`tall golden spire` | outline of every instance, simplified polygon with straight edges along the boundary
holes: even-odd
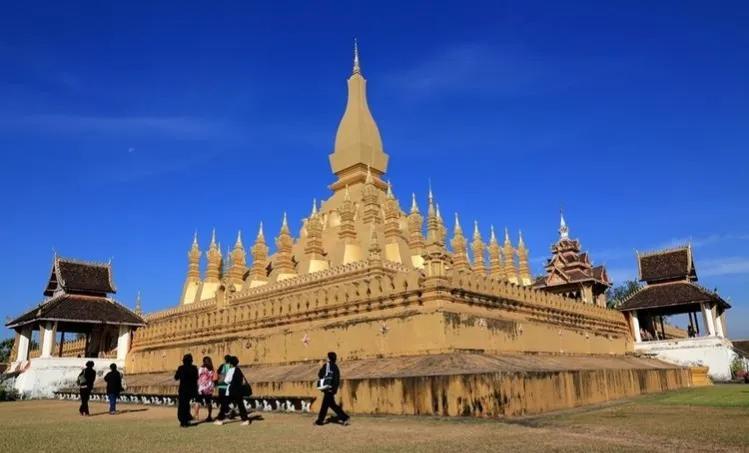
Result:
[[[230,255],[231,259],[231,265],[228,273],[230,282],[234,284],[237,288],[242,285],[245,274],[247,270],[246,261],[246,254],[241,237],[241,231],[238,231],[237,238],[233,249]]]
[[[442,238],[440,221],[438,218],[433,195],[430,183],[428,197],[427,231],[427,240],[430,242],[444,242],[444,239]]]
[[[470,267],[467,256],[466,241],[461,228],[458,215],[459,214],[455,213],[455,219],[454,234],[451,243],[453,254],[453,267],[457,272],[470,270]]]
[[[330,187],[336,190],[343,189],[345,185],[364,182],[366,166],[370,166],[379,186],[384,188],[382,182],[378,178],[387,171],[388,155],[384,152],[380,133],[375,121],[369,109],[366,93],[366,82],[361,72],[358,44],[355,40],[354,49],[354,64],[352,74],[348,81],[348,98],[345,110],[339,125],[335,141],[334,152],[329,156],[332,170],[339,180]]]
[[[281,229],[279,235],[276,239],[276,252],[273,264],[274,271],[277,271],[277,279],[280,280],[296,276],[295,266],[293,260],[293,254],[292,250],[293,244],[293,239],[289,230],[286,213],[284,212]]]
[[[519,280],[520,284],[524,286],[528,286],[532,283],[532,279],[528,259],[528,251],[525,245],[523,238],[522,231],[519,231],[519,238],[517,250],[518,258],[518,266]]]
[[[367,171],[364,186],[362,190],[363,218],[364,223],[382,223],[381,208],[379,200],[379,190],[376,186],[372,177],[371,167],[367,166]]]
[[[206,282],[217,282],[220,280],[221,276],[222,254],[219,246],[216,241],[215,227],[212,231],[211,241],[207,255]]]
[[[323,242],[322,235],[323,226],[316,205],[316,200],[313,200],[312,212],[307,222],[307,235],[304,250],[306,261],[305,273],[310,273],[320,271],[328,268],[327,262],[324,258]]]
[[[412,256],[412,263],[415,267],[419,268],[423,266],[423,256],[425,243],[422,229],[423,227],[423,218],[418,207],[415,194],[412,194],[412,203],[410,212],[407,217],[408,229],[408,243]]]
[[[505,279],[511,283],[518,284],[518,274],[514,264],[514,256],[515,252],[509,237],[509,232],[507,228],[505,228],[505,239],[503,249],[503,253],[504,269]]]
[[[484,274],[486,273],[486,269],[485,265],[484,254],[485,245],[482,239],[478,226],[478,222],[474,220],[474,226],[473,239],[471,245],[472,250],[474,259],[474,271]]]
[[[495,234],[494,226],[491,224],[490,235],[490,239],[488,248],[489,252],[489,268],[490,276],[501,281],[504,276],[504,272],[502,265],[500,250],[500,247]]]
[[[252,264],[249,275],[250,287],[260,286],[268,282],[267,274],[268,256],[269,249],[265,241],[263,230],[263,223],[260,222],[259,230],[255,242],[251,248]]]
[[[188,253],[188,281],[196,282],[200,280],[200,262],[201,252],[199,248],[197,236],[197,231],[195,231],[191,248]]]

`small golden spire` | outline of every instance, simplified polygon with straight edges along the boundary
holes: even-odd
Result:
[[[473,239],[476,239],[481,240],[481,237],[478,226],[478,221],[476,220],[475,219],[474,224]]]
[[[458,214],[456,211],[455,216],[455,221],[454,232],[457,233],[459,232],[462,233],[462,229],[460,223]]]
[[[289,231],[287,220],[287,215],[285,211],[283,214],[283,216],[281,230],[281,232],[285,232],[288,233]]]
[[[241,236],[241,230],[238,230],[237,239],[235,243],[235,247],[243,247]]]
[[[197,228],[194,232],[193,242],[192,245],[194,246],[198,246],[198,241],[197,232]]]
[[[210,245],[210,247],[215,247],[216,245],[216,235],[215,226],[212,230],[212,235]]]
[[[358,43],[356,36],[354,39],[354,51],[353,70],[353,74],[358,74],[361,72],[359,56]]]
[[[392,181],[388,180],[387,185],[387,198],[390,199],[394,199],[394,195],[393,195],[391,182]]]
[[[263,224],[262,220],[261,222],[260,220],[259,228],[257,236],[257,239],[264,239]]]
[[[311,213],[310,218],[315,216],[317,213],[317,202],[315,198],[313,198],[312,209]]]
[[[415,193],[412,193],[412,198],[411,213],[419,213],[419,209],[417,203]]]
[[[495,234],[495,230],[493,225],[494,224],[490,225],[490,244],[493,243],[497,243],[496,235]]]

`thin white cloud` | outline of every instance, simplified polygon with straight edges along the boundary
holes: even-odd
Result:
[[[481,43],[468,43],[447,48],[441,52],[432,54],[402,71],[389,75],[389,80],[409,96],[418,97],[429,97],[436,94],[442,95],[460,92],[475,92],[483,95],[494,94],[517,95],[527,93],[530,88],[544,85],[537,82],[544,76],[544,64],[535,58],[531,58],[516,50],[506,49],[498,50]]]
[[[698,275],[703,276],[718,276],[742,274],[749,274],[749,257],[722,257],[724,258],[704,259],[697,265]]]
[[[64,114],[35,114],[6,119],[5,125],[58,134],[99,134],[125,136],[130,137],[156,135],[183,140],[193,140],[219,138],[225,138],[237,134],[233,127],[221,122],[207,119],[192,117],[170,116],[91,116]]]

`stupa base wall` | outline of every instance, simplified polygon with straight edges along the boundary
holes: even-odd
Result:
[[[622,355],[632,350],[632,343],[626,333],[594,329],[587,325],[566,325],[528,316],[512,311],[454,302],[432,301],[422,304],[358,311],[351,313],[337,313],[325,319],[264,327],[248,330],[237,328],[236,332],[181,340],[167,340],[159,344],[142,346],[136,340],[127,360],[128,369],[137,373],[167,371],[179,364],[184,354],[191,352],[198,362],[203,355],[219,360],[226,354],[236,355],[242,364],[290,364],[324,358],[328,351],[335,351],[342,360],[372,359],[469,351],[498,354],[506,353],[603,354]]]
[[[536,355],[493,355],[457,352],[450,354],[344,361],[340,365],[344,379],[337,396],[346,411],[355,414],[385,414],[495,417],[529,415],[599,403],[645,394],[677,389],[692,386],[690,370],[651,359],[623,356]],[[243,366],[243,370],[252,383],[255,398],[316,398],[311,408],[313,412],[319,409],[320,394],[314,384],[320,362],[278,366]],[[176,386],[171,373],[128,375],[129,392],[151,394],[176,394]]]

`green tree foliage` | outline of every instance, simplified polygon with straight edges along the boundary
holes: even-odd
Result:
[[[617,308],[623,301],[642,287],[638,281],[634,280],[629,280],[621,283],[621,284],[611,287],[607,292],[607,306],[610,308]]]
[[[15,338],[7,338],[0,341],[0,363],[7,363],[10,358],[10,356],[14,343]]]

